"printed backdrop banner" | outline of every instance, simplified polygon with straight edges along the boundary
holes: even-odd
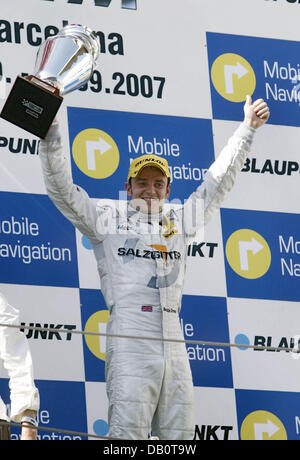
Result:
[[[84,188],[94,201],[100,198],[127,200],[124,187],[130,162],[141,154],[154,153],[168,159],[172,181],[170,203],[181,203],[201,184],[209,167],[243,119],[243,108],[247,94],[266,100],[271,110],[270,122],[256,133],[251,154],[243,166],[232,191],[206,228],[203,237],[195,238],[187,248],[187,270],[180,321],[186,340],[218,342],[210,345],[186,344],[193,376],[196,406],[195,440],[251,440],[300,439],[300,379],[298,346],[299,342],[300,212],[298,184],[300,171],[299,146],[300,85],[299,3],[286,0],[183,0],[26,0],[3,2],[0,14],[0,110],[17,76],[32,74],[38,49],[42,42],[68,24],[85,24],[97,33],[100,45],[99,63],[88,82],[81,89],[67,95],[58,114],[64,150],[75,183]],[[47,197],[39,160],[39,139],[0,118],[0,290],[20,312],[20,321],[32,351],[35,380],[41,394],[41,408],[37,417],[41,426],[106,436],[108,432],[105,384],[105,336],[71,335],[73,330],[105,333],[109,314],[104,301],[90,242],[59,213]],[[7,372],[0,372],[0,392],[9,410],[10,404]],[[84,437],[45,431],[39,432],[39,439],[76,439]],[[51,328],[52,332],[26,331],[27,325]],[[262,346],[280,347],[281,351],[258,349]],[[19,439],[21,432],[13,428],[12,439]]]

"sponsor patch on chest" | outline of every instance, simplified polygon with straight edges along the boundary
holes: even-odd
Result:
[[[168,259],[172,260],[176,260],[181,258],[181,255],[179,251],[165,251],[157,250],[153,251],[151,250],[141,249],[129,248],[122,247],[118,248],[118,255],[121,256],[131,256],[139,258],[151,259],[155,259],[162,258],[166,260]]]

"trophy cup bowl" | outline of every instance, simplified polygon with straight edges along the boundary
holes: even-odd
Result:
[[[45,138],[48,131],[63,100],[63,96],[78,89],[88,81],[97,63],[100,53],[99,41],[95,33],[86,26],[78,25],[68,25],[59,31],[57,35],[46,39],[40,47],[38,51],[33,75],[26,77],[18,76],[4,105],[0,116],[10,122],[41,138]]]

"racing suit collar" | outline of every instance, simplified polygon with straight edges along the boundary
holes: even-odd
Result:
[[[149,222],[161,222],[163,218],[163,216],[162,212],[155,213],[151,213],[151,214],[136,209],[132,206],[130,200],[128,203],[128,207],[127,211],[128,219],[133,219],[134,221]]]
[[[162,227],[162,221],[163,217],[161,213],[149,214],[141,211],[134,208],[129,204],[127,210],[127,216],[128,224],[137,230],[138,233],[142,233],[144,235],[153,236],[150,238],[154,238],[155,236],[160,234]]]

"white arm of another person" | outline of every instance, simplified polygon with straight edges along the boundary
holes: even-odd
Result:
[[[39,409],[40,402],[38,390],[35,385],[33,375],[33,366],[32,357],[26,337],[18,328],[8,326],[13,325],[19,325],[20,323],[18,310],[13,307],[9,304],[4,296],[0,292],[0,323],[5,325],[0,327],[0,357],[9,376],[9,381],[11,404],[11,419],[19,423],[26,410],[36,414]]]

